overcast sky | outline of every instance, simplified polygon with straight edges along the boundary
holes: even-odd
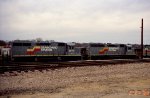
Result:
[[[34,39],[40,37],[45,40],[51,40],[67,42],[92,42],[113,43],[140,43],[140,36],[141,18],[144,18],[144,43],[150,44],[150,0],[0,0],[0,39],[4,40],[27,39]]]

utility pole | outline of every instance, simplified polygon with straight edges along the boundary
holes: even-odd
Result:
[[[141,59],[143,59],[143,19],[142,17],[141,26]]]

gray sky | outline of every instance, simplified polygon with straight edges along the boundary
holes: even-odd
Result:
[[[0,0],[0,39],[4,40],[25,39],[34,39],[40,37],[45,40],[51,40],[67,42],[86,42],[119,43],[140,43],[140,34],[141,18],[144,18],[144,43],[150,44],[150,0]]]

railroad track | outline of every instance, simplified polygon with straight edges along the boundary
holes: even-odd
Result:
[[[111,65],[109,64],[113,65],[118,64],[135,63],[150,62],[150,59],[137,60],[135,59],[119,59],[121,60],[117,59],[112,59],[114,60],[93,60],[81,61],[59,62],[52,62],[54,63],[50,62],[45,63],[43,62],[27,62],[29,63],[25,62],[11,62],[7,64],[3,65],[0,66],[0,75],[9,76],[13,76],[21,73],[30,72],[38,71],[41,72],[45,72],[50,69],[51,70],[62,68],[70,67],[74,67],[89,66],[98,66]]]

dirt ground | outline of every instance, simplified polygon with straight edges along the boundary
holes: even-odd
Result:
[[[71,67],[45,71],[44,69],[42,72],[38,71],[31,72],[31,71],[24,73],[25,72],[19,73],[17,73],[10,76],[4,75],[0,75],[0,98],[150,98],[150,63],[133,63],[129,64],[116,65],[98,66],[93,66],[75,67]]]

